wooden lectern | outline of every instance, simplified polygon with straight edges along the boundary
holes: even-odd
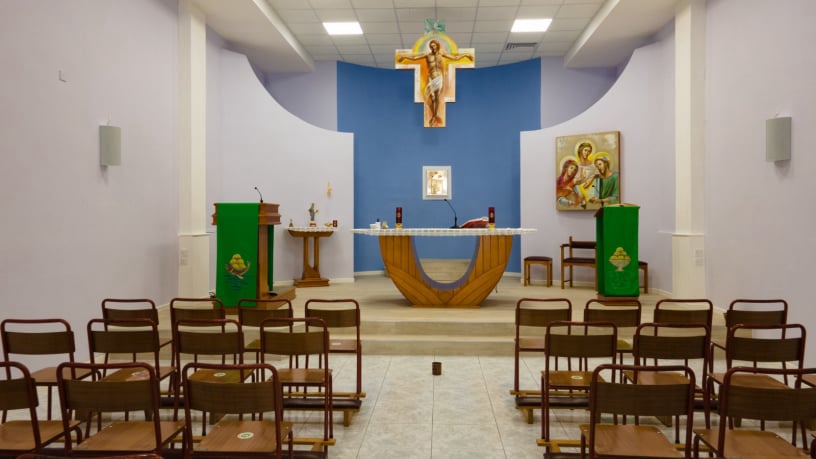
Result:
[[[283,290],[273,290],[273,273],[272,264],[274,249],[274,225],[280,224],[279,204],[262,203],[215,203],[215,212],[212,216],[212,223],[217,226],[216,289],[216,296],[228,308],[235,308],[240,299],[292,299],[296,296],[294,288]]]
[[[598,298],[609,297],[638,297],[640,291],[639,287],[638,254],[638,228],[639,206],[628,204],[604,206],[596,212],[596,261]]]

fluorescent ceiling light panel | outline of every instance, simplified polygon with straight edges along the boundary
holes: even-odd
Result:
[[[549,27],[553,19],[546,18],[544,19],[516,19],[510,31],[516,33],[523,32],[545,32]]]
[[[329,35],[359,35],[364,34],[360,26],[359,22],[324,22],[323,25],[325,29]]]

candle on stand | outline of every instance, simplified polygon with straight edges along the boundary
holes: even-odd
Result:
[[[490,230],[495,228],[495,208],[493,207],[489,207],[488,210],[488,220]]]
[[[402,211],[402,207],[396,207],[396,214],[395,218],[396,226],[397,230],[402,228],[402,216],[403,218]]]

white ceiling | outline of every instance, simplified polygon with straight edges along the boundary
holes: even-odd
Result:
[[[625,62],[634,49],[648,42],[655,33],[672,20],[678,0],[192,0],[206,15],[207,24],[223,38],[232,49],[246,54],[254,65],[264,72],[310,72],[318,61],[341,61],[374,67],[394,68],[394,50],[410,48],[423,33],[425,18],[435,18],[445,23],[447,33],[460,48],[476,48],[476,67],[486,67],[522,61],[541,56],[563,57],[566,67],[601,67],[616,66]],[[546,33],[511,33],[510,28],[516,18],[540,18],[554,18]],[[365,34],[354,36],[329,36],[321,26],[323,22],[359,21]]]

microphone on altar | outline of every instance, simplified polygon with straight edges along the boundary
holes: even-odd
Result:
[[[258,202],[262,203],[264,202],[263,199],[262,195],[260,191],[256,185],[254,188],[259,195],[260,201]]]
[[[449,227],[452,229],[459,228],[458,223],[458,218],[455,210],[448,199],[446,197],[444,200],[446,202],[453,212],[454,216],[454,222],[453,226]]]

